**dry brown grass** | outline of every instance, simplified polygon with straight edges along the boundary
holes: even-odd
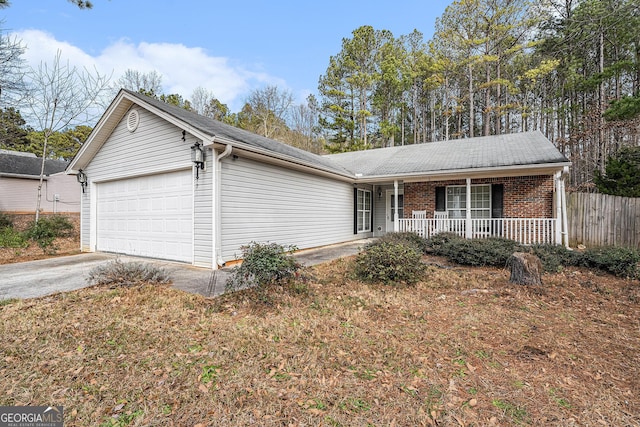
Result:
[[[65,426],[112,425],[193,425],[458,426],[516,425],[587,426],[639,426],[640,302],[639,284],[577,269],[544,278],[544,287],[530,289],[508,283],[508,272],[502,270],[429,267],[428,279],[413,287],[394,288],[361,284],[345,274],[350,260],[340,260],[314,268],[312,282],[295,290],[272,289],[275,308],[251,303],[251,290],[210,300],[163,286],[107,289],[101,286],[39,299],[11,302],[0,307],[0,405],[65,405]]]

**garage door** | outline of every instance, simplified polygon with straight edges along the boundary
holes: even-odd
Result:
[[[192,262],[192,179],[190,170],[180,171],[97,184],[97,250],[102,251],[188,262]]]

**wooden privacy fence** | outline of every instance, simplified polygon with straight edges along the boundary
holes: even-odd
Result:
[[[570,246],[574,247],[580,244],[590,247],[599,246],[622,246],[640,249],[640,198],[630,198],[591,193],[567,193],[567,215]]]

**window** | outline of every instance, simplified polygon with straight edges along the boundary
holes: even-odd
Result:
[[[371,231],[371,191],[367,190],[359,189],[357,191],[357,205],[356,209],[357,223],[357,232],[367,232]]]
[[[447,191],[446,208],[448,213],[448,217],[453,219],[458,218],[466,218],[466,187],[460,186],[447,186]]]
[[[491,185],[471,185],[471,203],[470,207],[471,213],[471,218],[491,218]],[[466,218],[466,186],[448,186],[447,190],[446,207],[449,218]]]
[[[403,194],[398,194],[398,215],[399,219],[403,219],[404,217],[404,205]],[[395,195],[391,193],[390,198],[390,217],[391,221],[394,221],[395,215]]]

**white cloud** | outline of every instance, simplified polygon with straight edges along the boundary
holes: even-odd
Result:
[[[233,64],[230,58],[213,56],[200,47],[188,47],[181,44],[159,43],[149,43],[143,42],[136,45],[125,39],[119,39],[94,56],[67,42],[56,40],[52,34],[38,30],[26,30],[14,33],[26,47],[24,58],[30,66],[36,67],[42,62],[51,62],[57,51],[61,51],[62,60],[69,62],[71,66],[84,67],[90,70],[95,68],[102,74],[111,75],[114,82],[128,69],[144,72],[156,71],[162,75],[164,93],[177,93],[186,98],[190,97],[194,89],[200,86],[212,91],[220,101],[227,104],[232,111],[239,111],[245,98],[252,89],[270,85],[287,86],[284,81],[260,71],[253,71]]]

